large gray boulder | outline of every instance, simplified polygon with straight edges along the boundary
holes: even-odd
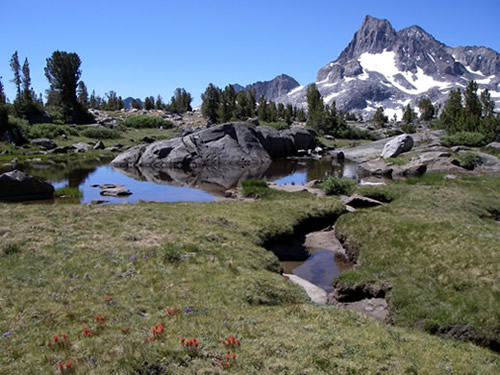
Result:
[[[137,146],[117,156],[110,164],[117,166],[147,166],[159,168],[199,168],[209,166],[236,165],[243,166],[265,164],[269,164],[273,158],[292,156],[300,149],[306,149],[311,148],[314,142],[315,133],[307,129],[298,129],[288,130],[280,133],[270,128],[256,128],[246,123],[227,123],[205,129],[180,137],[167,140],[156,141],[148,145]]]
[[[31,145],[40,147],[47,150],[51,150],[56,148],[58,147],[56,143],[49,139],[45,138],[36,138],[31,141]]]
[[[0,201],[20,201],[35,200],[52,199],[54,194],[54,188],[51,184],[41,181],[18,170],[12,170],[14,171],[7,172],[0,175]]]
[[[385,158],[395,157],[399,155],[404,152],[410,151],[414,145],[414,141],[412,137],[406,133],[402,135],[398,136],[389,141],[385,144],[380,157]]]

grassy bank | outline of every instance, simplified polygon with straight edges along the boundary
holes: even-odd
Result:
[[[0,294],[0,373],[11,374],[70,373],[81,374],[135,373],[141,374],[180,373],[310,374],[445,373],[496,374],[500,368],[497,355],[468,343],[445,340],[417,331],[388,326],[358,314],[326,306],[319,307],[308,304],[304,292],[278,274],[279,265],[275,256],[257,245],[270,237],[291,232],[294,226],[312,217],[338,214],[343,209],[338,200],[314,198],[306,193],[290,194],[272,194],[273,199],[250,202],[155,204],[93,206],[73,205],[42,206],[38,205],[1,205]],[[225,346],[220,341],[233,336],[241,342]],[[185,344],[194,337],[199,346]],[[230,359],[224,358],[229,349]]]
[[[397,198],[390,204],[376,209],[361,211],[342,216],[337,224],[338,233],[345,238],[350,245],[359,250],[359,268],[345,273],[340,277],[344,284],[373,283],[393,285],[388,295],[392,319],[396,325],[422,328],[432,333],[451,336],[465,340],[471,340],[485,346],[498,347],[500,336],[500,224],[494,220],[494,214],[500,212],[500,179],[496,177],[478,177],[462,176],[455,179],[445,179],[443,175],[436,174],[382,187],[362,187],[361,192],[377,198],[384,195]]]

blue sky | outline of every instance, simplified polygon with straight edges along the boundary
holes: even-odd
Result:
[[[17,49],[22,64],[26,56],[29,60],[33,87],[38,94],[49,88],[43,70],[47,58],[56,50],[76,52],[82,60],[82,78],[90,92],[94,89],[100,96],[113,89],[123,97],[132,96],[141,98],[159,94],[168,101],[176,87],[183,87],[193,95],[195,105],[200,104],[200,95],[210,82],[222,88],[229,83],[249,84],[259,80],[269,80],[282,73],[292,76],[302,84],[314,82],[318,69],[336,58],[347,45],[367,14],[375,17],[388,19],[396,30],[412,25],[419,25],[441,42],[454,47],[460,45],[482,45],[500,51],[500,34],[499,30],[500,0],[453,1],[445,0],[389,1],[257,0],[163,1],[95,0],[2,0],[0,6],[0,73],[8,97],[12,100],[15,94],[9,62],[11,56]]]

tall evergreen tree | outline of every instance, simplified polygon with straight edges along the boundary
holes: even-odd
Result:
[[[20,69],[21,69],[18,56],[18,52],[16,51],[15,51],[11,58],[10,62],[10,66],[13,72],[14,76],[14,78],[10,81],[15,84],[16,88],[16,99],[19,99],[21,96],[21,78]]]
[[[95,94],[95,90],[93,90],[91,96],[90,94],[89,103],[89,107],[93,109],[98,109],[98,104],[97,99]]]
[[[439,118],[439,121],[442,127],[443,127],[451,134],[456,132],[462,130],[460,124],[462,123],[464,114],[464,109],[462,105],[462,97],[461,92],[459,88],[455,90],[450,90],[447,102]]]
[[[171,101],[167,109],[174,113],[184,113],[192,110],[191,104],[192,98],[191,94],[187,92],[184,88],[177,88],[174,93],[174,96],[171,97]]]
[[[89,98],[87,88],[84,82],[80,81],[78,84],[77,91],[77,99],[80,104],[86,108],[89,104]]]
[[[144,109],[146,110],[150,110],[154,109],[154,98],[151,96],[147,97],[146,97],[144,101]]]
[[[5,104],[7,100],[4,90],[4,87],[2,81],[1,82],[2,77],[0,75],[0,104]]]
[[[321,133],[324,133],[326,129],[326,121],[324,109],[324,105],[323,100],[314,82],[307,87],[306,96],[308,107],[308,111],[307,126],[312,128],[316,130]]]
[[[373,121],[375,121],[378,127],[385,127],[385,125],[388,121],[388,117],[384,115],[384,111],[383,107],[378,107],[373,117]]]
[[[251,111],[250,104],[247,93],[246,91],[239,91],[236,96],[236,108],[235,115],[238,119],[243,120],[247,120],[250,116],[251,118]]]
[[[162,97],[158,94],[156,100],[155,105],[155,109],[160,110],[162,110],[164,105]]]
[[[256,90],[252,88],[252,89],[247,90],[247,94],[248,98],[250,111],[249,113],[249,117],[254,116],[255,116],[257,103],[256,96]]]
[[[269,119],[269,115],[268,104],[264,96],[262,95],[261,95],[257,103],[257,111],[258,119],[265,122],[271,121]]]
[[[202,103],[201,109],[202,115],[208,122],[210,124],[216,124],[218,121],[218,109],[220,102],[221,90],[217,87],[210,83],[205,92],[201,95]]]
[[[435,113],[435,108],[432,103],[430,99],[426,98],[422,98],[418,103],[418,105],[420,112],[420,116],[421,120],[428,121],[432,119],[434,117]]]
[[[45,75],[49,82],[51,90],[58,92],[58,101],[64,112],[67,121],[82,123],[92,120],[92,116],[90,116],[86,109],[82,108],[77,99],[76,91],[81,74],[80,66],[82,62],[76,53],[70,53],[62,51],[56,51],[52,53],[51,57],[46,59]]]
[[[31,103],[34,99],[32,94],[31,83],[29,64],[28,60],[26,57],[22,68],[22,91],[21,95],[22,99],[26,104]]]
[[[404,110],[403,114],[402,119],[405,124],[412,124],[415,119],[416,116],[414,112],[409,103],[408,103]]]

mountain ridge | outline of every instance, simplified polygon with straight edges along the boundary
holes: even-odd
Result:
[[[354,34],[352,39],[336,58],[318,70],[315,83],[326,105],[335,101],[338,108],[346,112],[361,113],[368,116],[374,113],[377,107],[382,106],[391,118],[395,113],[400,119],[404,107],[409,104],[416,109],[419,100],[424,97],[428,98],[436,105],[442,105],[447,101],[449,90],[459,88],[464,89],[470,80],[475,80],[481,90],[488,89],[497,106],[500,107],[500,54],[492,49],[484,46],[459,46],[454,48],[446,45],[418,25],[412,25],[396,31],[388,20],[365,16],[360,27]],[[280,90],[268,90],[265,96],[267,100],[301,106],[306,106],[306,91],[307,85],[301,86],[297,83],[284,94],[280,94],[286,87],[281,85]]]

